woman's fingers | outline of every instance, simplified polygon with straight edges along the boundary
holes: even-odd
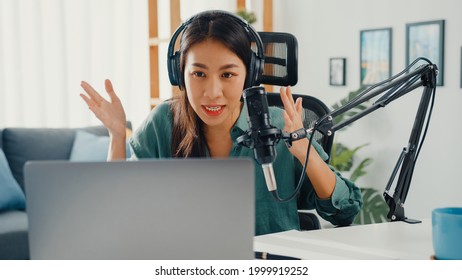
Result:
[[[301,117],[303,109],[302,103],[303,101],[304,100],[300,97],[298,97],[295,103],[295,107],[297,112]]]
[[[296,98],[298,99],[294,102],[290,87],[281,87],[280,92],[281,97],[284,107],[284,112],[285,110],[284,118],[286,119],[286,123],[290,126],[298,126],[302,125],[302,109],[303,111],[302,104],[302,99],[300,98]],[[296,129],[300,128],[301,127],[296,127]]]
[[[91,85],[84,81],[82,81],[81,84],[81,86],[85,91],[93,102],[98,106],[104,101],[104,99]]]
[[[297,118],[298,109],[296,103],[293,98],[290,87],[284,87],[280,89],[281,97],[284,107],[284,109],[290,117],[291,118]]]
[[[114,90],[111,81],[108,79],[106,79],[105,82],[105,88],[109,96],[112,103],[120,101]]]
[[[88,95],[82,94],[80,94],[85,101],[90,107],[93,106],[101,106],[103,102],[107,101],[88,83],[82,80],[81,85],[81,86],[85,91]],[[111,81],[107,78],[105,81],[105,88],[109,96],[111,103],[116,103],[120,102],[120,101],[113,88]]]
[[[97,105],[96,104],[96,103],[86,95],[82,93],[80,93],[81,98],[83,99],[88,106],[90,108]]]
[[[99,105],[92,99],[91,99],[86,95],[82,93],[80,95],[82,98],[86,103],[87,104],[89,109],[100,119],[101,115],[101,105]]]

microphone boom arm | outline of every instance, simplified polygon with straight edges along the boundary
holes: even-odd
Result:
[[[314,127],[307,132],[316,130],[325,135],[330,135],[336,131],[354,122],[380,108],[384,107],[393,101],[406,94],[422,86],[424,87],[422,95],[413,126],[407,147],[404,148],[393,171],[383,194],[385,200],[389,208],[389,212],[387,216],[391,221],[405,221],[411,223],[417,223],[421,221],[409,219],[404,215],[404,205],[410,185],[414,169],[419,152],[425,136],[426,129],[422,137],[423,126],[429,122],[432,108],[428,109],[430,104],[433,105],[436,84],[437,66],[424,59],[429,63],[423,65],[399,78],[400,74],[385,81],[372,86],[364,91],[356,98],[349,103],[335,110],[321,118],[316,122]],[[334,118],[348,112],[352,109],[376,96],[383,94],[373,105],[343,121],[337,124],[333,123]],[[390,188],[399,170],[400,174],[393,195],[389,194]],[[417,60],[407,68],[408,70]],[[425,121],[427,114],[428,113],[427,121]]]

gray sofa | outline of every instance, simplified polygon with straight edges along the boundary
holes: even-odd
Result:
[[[15,179],[24,192],[24,184],[23,167],[26,162],[32,160],[68,160],[71,154],[77,129],[99,136],[107,136],[109,132],[102,126],[93,126],[95,127],[75,128],[6,128],[0,129],[0,148],[4,151],[8,164]],[[27,205],[25,210],[7,210],[0,213],[0,259],[29,259],[28,236]]]

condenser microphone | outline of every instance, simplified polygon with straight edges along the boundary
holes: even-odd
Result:
[[[277,128],[271,125],[266,91],[263,87],[257,86],[246,88],[243,92],[243,98],[247,108],[248,116],[247,120],[249,129],[245,135],[239,137],[236,141],[240,144],[253,149],[255,159],[262,167],[268,190],[274,194],[276,192],[277,188],[273,167],[273,163],[276,157],[276,152],[275,145],[279,140],[282,132]]]

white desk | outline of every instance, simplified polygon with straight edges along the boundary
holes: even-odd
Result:
[[[357,260],[370,259],[402,259],[415,260],[420,259],[429,260],[433,254],[431,224],[431,219],[424,219],[420,224],[409,224],[402,222],[394,222],[366,225],[359,225],[347,227],[333,228],[302,232],[293,230],[279,233],[264,235],[255,237],[254,242],[254,250],[269,253],[297,257],[303,259],[316,259],[320,260],[333,259],[339,260],[344,259],[353,259]]]

